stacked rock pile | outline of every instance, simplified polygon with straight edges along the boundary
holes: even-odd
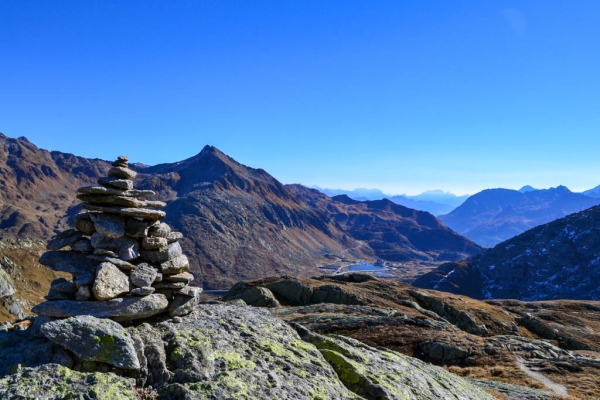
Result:
[[[121,321],[148,317],[168,310],[173,317],[188,314],[198,302],[202,289],[188,286],[194,277],[188,271],[189,263],[178,241],[183,237],[181,233],[172,231],[168,224],[161,221],[167,213],[156,209],[166,206],[165,202],[145,200],[156,193],[149,190],[135,190],[132,183],[137,173],[128,168],[128,157],[120,156],[109,171],[108,176],[98,179],[99,185],[79,188],[77,198],[83,201],[83,209],[88,211],[75,215],[74,228],[60,233],[47,244],[48,251],[40,258],[40,262],[54,270],[73,274],[72,282],[60,278],[53,281],[45,302],[34,307],[33,311],[40,315],[63,318],[80,315],[89,315]]]

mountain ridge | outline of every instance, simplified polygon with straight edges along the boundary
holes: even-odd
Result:
[[[480,251],[481,247],[457,234],[448,228],[432,214],[408,208],[386,199],[370,201],[360,201],[352,199],[346,195],[336,196],[332,198],[318,191],[296,184],[288,185],[294,194],[308,204],[327,215],[339,224],[347,233],[357,240],[366,241],[374,251],[377,256],[385,260],[394,261],[425,260],[454,260],[467,257]]]
[[[420,277],[414,282],[415,286],[445,291],[482,299],[514,298],[527,301],[557,299],[581,299],[600,300],[600,257],[597,249],[600,248],[600,206],[595,206],[585,210],[531,229],[465,261],[445,264],[435,270]]]
[[[579,193],[574,193],[564,186],[554,188],[522,192],[509,189],[486,189],[470,197],[460,206],[448,214],[439,217],[448,226],[457,232],[473,240],[482,246],[491,247],[503,241],[534,227],[599,204],[600,199],[594,199]]]

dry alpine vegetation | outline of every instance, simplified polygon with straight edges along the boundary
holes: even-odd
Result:
[[[244,300],[250,304],[269,308],[273,315],[323,334],[341,334],[375,347],[385,347],[444,367],[455,374],[474,380],[486,380],[478,383],[501,398],[520,399],[542,399],[559,398],[582,399],[600,399],[600,302],[567,300],[563,301],[523,302],[514,300],[482,301],[437,291],[418,289],[407,284],[382,281],[367,275],[353,274],[344,276],[307,279],[277,278],[238,284],[226,295],[225,300]],[[517,385],[538,390],[528,394],[510,386]]]

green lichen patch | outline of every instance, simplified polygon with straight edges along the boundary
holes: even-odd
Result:
[[[334,369],[345,386],[356,393],[367,398],[396,399],[432,400],[441,398],[448,399],[492,400],[492,397],[472,384],[463,379],[440,368],[410,357],[388,350],[375,349],[353,339],[340,336],[321,336],[303,329],[302,334],[304,339],[315,345]]]
[[[55,364],[46,364],[36,368],[25,368],[10,376],[0,379],[0,398],[5,399],[40,399],[51,400],[87,398],[101,400],[138,400],[139,398],[130,382],[111,373],[80,373]]]

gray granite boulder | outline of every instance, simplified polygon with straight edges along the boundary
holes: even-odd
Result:
[[[77,241],[82,238],[82,233],[74,229],[70,229],[58,235],[53,239],[48,242],[47,247],[48,250],[59,250],[67,246],[71,245]]]
[[[95,261],[102,262],[109,262],[115,265],[121,269],[123,270],[130,271],[134,269],[135,269],[135,265],[123,260],[117,258],[105,256],[97,255],[89,255],[88,258]]]
[[[86,301],[91,299],[92,297],[92,292],[89,286],[80,286],[75,294],[75,300],[78,301]]]
[[[130,284],[129,277],[121,271],[118,267],[111,263],[105,262],[98,266],[95,280],[92,289],[94,297],[98,300],[103,301],[112,299],[122,294],[129,292]]]
[[[170,232],[167,236],[166,238],[169,244],[179,240],[183,238],[183,234],[180,232]]]
[[[134,295],[142,296],[146,296],[151,294],[155,292],[156,289],[153,287],[140,287],[133,289],[130,293]]]
[[[78,230],[84,235],[91,236],[95,231],[95,226],[91,219],[91,215],[94,213],[82,213],[75,216],[74,226]]]
[[[142,218],[152,220],[156,220],[163,219],[167,214],[163,211],[157,210],[153,210],[142,208],[127,207],[113,206],[102,206],[85,203],[81,206],[85,209],[94,211],[98,211],[125,216]]]
[[[74,251],[48,251],[40,257],[39,262],[44,265],[55,271],[60,271],[75,274],[88,273],[94,271],[98,263],[90,259],[84,254]]]
[[[174,316],[181,316],[189,314],[199,302],[202,289],[197,287],[187,287],[186,294],[176,293],[174,294],[174,298],[171,302],[169,306],[169,315]]]
[[[158,224],[150,227],[149,232],[149,236],[159,237],[163,237],[167,238],[170,233],[171,233],[171,229],[169,225],[165,223],[160,223]]]
[[[57,278],[51,282],[50,291],[59,292],[57,293],[74,294],[77,290],[77,286],[75,283],[67,281],[66,279],[62,278]]]
[[[108,171],[108,177],[118,178],[119,179],[132,180],[137,176],[136,172],[128,168],[121,166],[115,166]]]
[[[113,195],[131,197],[147,197],[154,196],[157,194],[151,190],[128,190],[109,187],[101,186],[89,186],[77,189],[79,193],[89,195]]]
[[[41,327],[41,331],[48,339],[72,352],[82,360],[103,362],[124,369],[141,369],[131,337],[120,324],[109,319],[101,319],[87,315],[44,323]]]
[[[71,249],[78,252],[87,254],[92,253],[94,249],[93,248],[90,240],[86,238],[81,238],[83,239],[78,240],[72,244],[71,245]]]
[[[142,249],[140,252],[143,259],[152,263],[163,263],[182,255],[182,250],[181,246],[178,242],[174,242],[158,250],[146,250]]]
[[[236,295],[230,296],[225,296],[222,301],[231,301],[241,299],[248,305],[256,307],[279,307],[280,305],[279,301],[278,301],[270,290],[266,288],[258,286],[246,286],[248,287]]]
[[[1,268],[0,269],[0,298],[9,296],[13,295],[16,291],[14,287],[13,283],[9,275]]]
[[[158,272],[156,268],[146,263],[141,263],[135,267],[130,276],[131,283],[137,287],[147,287],[151,286],[155,279]]]
[[[125,231],[127,235],[138,238],[142,238],[147,236],[148,232],[148,223],[144,221],[140,221],[133,218],[131,218],[126,221]]]
[[[94,217],[92,217],[96,230],[96,231],[104,237],[111,238],[118,238],[124,236],[125,232],[125,223],[124,218],[116,215],[108,214],[98,214]]]
[[[166,238],[160,237],[144,237],[141,244],[143,249],[148,250],[155,250],[160,249],[166,246],[167,246],[168,242]]]
[[[139,246],[138,241],[134,238],[125,236],[117,238],[111,238],[105,237],[97,232],[91,236],[91,240],[92,246],[96,249],[108,250],[113,251],[118,258],[124,261],[127,261],[135,259],[139,257]]]
[[[165,276],[171,274],[178,274],[185,271],[189,270],[189,262],[188,257],[182,254],[166,262],[160,264],[161,271]]]
[[[59,301],[50,301],[38,304],[31,310],[39,315],[61,318],[83,315],[90,315],[100,318],[110,318],[116,321],[125,321],[146,318],[160,313],[167,310],[168,306],[168,302],[165,296],[161,294],[152,294],[148,296],[140,297],[118,298],[111,300],[101,302],[85,301],[71,301],[67,300]]]
[[[88,273],[84,274],[74,275],[74,283],[75,283],[77,287],[86,286],[93,284],[94,280],[95,279],[93,274],[91,273]]]
[[[133,190],[133,181],[129,180],[111,177],[102,177],[97,180],[99,184],[104,186],[113,187],[118,189],[129,190]]]
[[[165,275],[164,278],[165,281],[174,282],[185,282],[183,283],[188,284],[192,281],[193,281],[194,277],[191,273],[187,272],[183,272],[181,273],[170,275]]]

